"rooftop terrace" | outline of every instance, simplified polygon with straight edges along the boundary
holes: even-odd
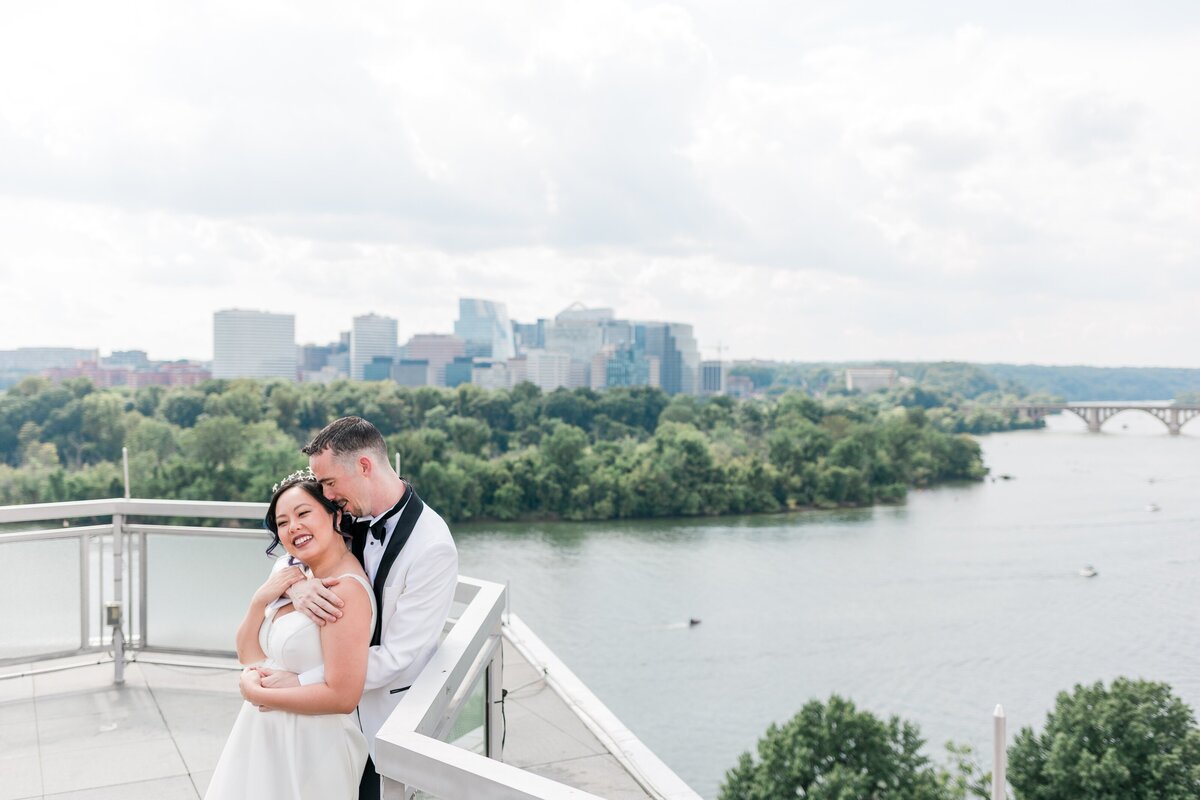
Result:
[[[0,800],[24,798],[201,798],[241,704],[233,655],[208,644],[203,630],[215,622],[193,610],[194,617],[152,627],[150,621],[168,616],[154,611],[154,577],[186,593],[183,574],[167,574],[179,563],[168,555],[181,547],[193,557],[262,533],[244,528],[191,527],[174,523],[181,519],[226,520],[261,519],[263,504],[120,500],[0,507],[0,559],[28,579],[39,563],[69,561],[63,568],[34,576],[48,584],[46,627],[59,630],[67,620],[67,640],[23,641],[20,628],[0,632]],[[455,605],[438,652],[380,732],[377,748],[386,797],[590,798],[697,800],[697,795],[630,733],[518,617],[504,613],[505,587],[461,577]],[[132,524],[129,517],[168,518],[169,525]],[[236,619],[215,621],[218,628],[234,629]]]

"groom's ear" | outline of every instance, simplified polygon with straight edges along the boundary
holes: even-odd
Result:
[[[370,459],[365,455],[359,457],[358,462],[361,474],[369,476],[373,470],[373,465]]]

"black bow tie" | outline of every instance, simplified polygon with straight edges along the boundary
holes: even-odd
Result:
[[[387,521],[400,511],[405,505],[410,492],[406,489],[404,495],[394,506],[372,523],[365,520],[355,520],[352,524],[353,535],[365,536],[368,531],[381,545],[387,532]]]
[[[348,532],[352,538],[364,538],[369,534],[374,537],[377,541],[382,542],[386,534],[386,528],[387,518],[382,518],[373,524],[366,520],[354,520],[348,524]]]

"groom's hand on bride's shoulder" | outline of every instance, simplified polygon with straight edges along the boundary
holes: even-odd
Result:
[[[334,622],[342,616],[343,602],[331,588],[339,583],[339,579],[334,577],[322,579],[313,578],[297,582],[288,587],[285,593],[292,601],[295,609],[303,613],[315,622],[319,627],[329,622]]]

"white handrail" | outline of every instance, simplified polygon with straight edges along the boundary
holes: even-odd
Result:
[[[528,663],[544,675],[547,683],[576,714],[584,724],[650,796],[659,800],[701,800],[698,794],[680,778],[648,747],[631,731],[591,691],[534,633],[516,614],[510,614],[506,621],[506,637]]]
[[[376,753],[380,760],[380,774],[404,775],[407,787],[417,788],[434,796],[448,800],[468,799],[475,800],[603,800],[597,796],[510,765],[417,733],[409,732],[391,732],[386,742],[377,738]],[[388,786],[383,797],[387,800],[401,800],[407,789]]]
[[[126,516],[160,516],[228,519],[262,519],[269,504],[258,502],[205,501],[110,498],[108,499],[0,506],[0,523],[59,520],[84,517],[111,516],[117,513]]]
[[[450,728],[470,694],[469,687],[488,669],[500,669],[494,657],[499,646],[506,591],[505,586],[460,576],[456,600],[467,600],[467,605],[437,651],[376,736],[375,767],[385,779],[385,797],[406,800],[414,788],[442,798],[481,798],[485,800],[600,800],[596,796],[450,744],[437,738]],[[488,702],[485,721],[494,713],[493,702]]]

